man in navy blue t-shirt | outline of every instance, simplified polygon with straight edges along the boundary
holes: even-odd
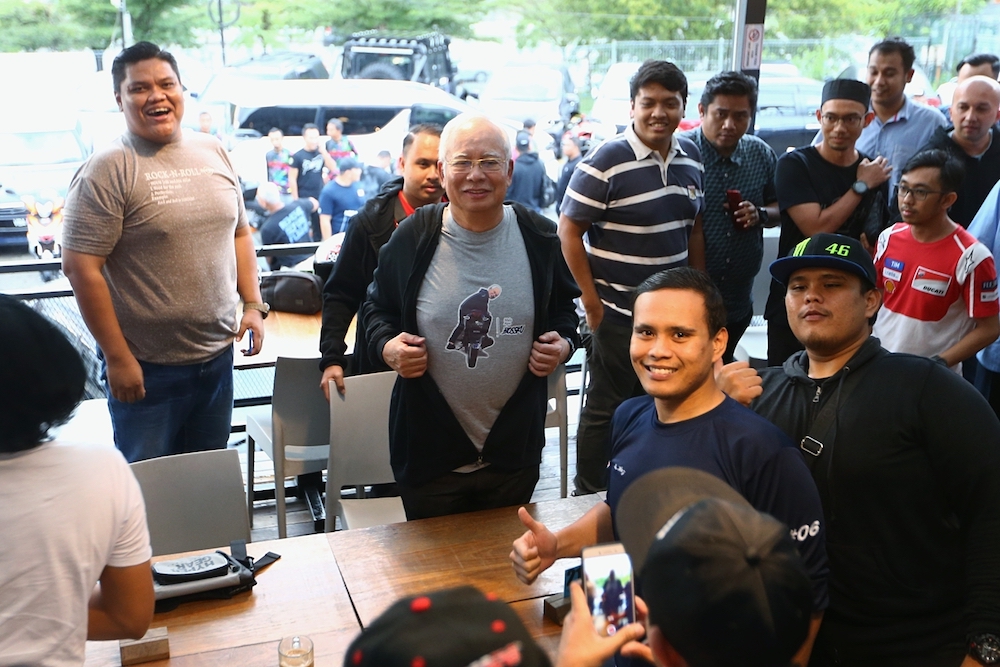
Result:
[[[554,533],[533,519],[523,507],[518,514],[528,530],[514,542],[511,557],[517,577],[529,584],[558,558],[579,556],[583,547],[616,540],[613,515],[625,488],[644,474],[663,467],[682,466],[703,470],[720,478],[746,498],[755,509],[772,515],[789,526],[811,575],[814,589],[814,618],[809,638],[800,657],[806,658],[828,600],[826,587],[827,565],[820,499],[810,474],[795,446],[783,432],[724,394],[716,385],[713,369],[727,348],[726,316],[721,295],[706,273],[684,266],[656,273],[638,286],[633,303],[633,326],[630,345],[631,362],[647,396],[630,399],[618,407],[612,423],[607,502],[599,503],[571,526]]]

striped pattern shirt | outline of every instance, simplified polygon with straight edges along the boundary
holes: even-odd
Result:
[[[605,142],[590,152],[574,171],[560,208],[561,213],[578,222],[590,224],[585,244],[597,291],[605,307],[605,318],[628,326],[631,318],[630,301],[632,290],[647,277],[662,270],[688,264],[688,240],[696,218],[704,207],[702,178],[704,170],[698,148],[688,139],[673,136],[667,159],[643,143],[630,125],[625,132]]]

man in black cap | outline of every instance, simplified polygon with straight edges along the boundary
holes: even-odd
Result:
[[[719,385],[784,430],[800,447],[816,481],[823,504],[830,569],[830,604],[815,644],[810,666],[950,667],[1000,664],[1000,422],[976,389],[944,366],[927,358],[886,352],[871,334],[870,322],[881,302],[872,258],[857,239],[833,234],[819,234],[798,244],[789,256],[773,262],[769,270],[777,282],[788,287],[784,301],[790,328],[806,349],[790,357],[783,366],[765,369],[756,388],[741,375],[747,370],[724,368]],[[742,388],[730,382],[732,374],[742,377]]]
[[[813,600],[809,575],[786,525],[766,514],[755,511],[738,493],[714,476],[693,468],[671,467],[648,473],[635,482],[625,493],[615,515],[621,539],[633,563],[641,609],[645,611],[645,645],[632,641],[623,645],[622,654],[666,667],[787,667],[807,637]],[[595,632],[582,588],[572,584],[572,611],[565,621],[559,655],[559,667],[598,667],[600,657],[611,646]],[[633,625],[623,630],[634,636]]]
[[[514,164],[514,169],[507,195],[508,200],[520,203],[536,212],[541,212],[544,207],[546,182],[548,178],[544,166],[532,145],[532,139],[528,131],[522,130],[516,134],[516,145],[518,156]]]
[[[870,89],[866,83],[848,79],[833,79],[824,85],[821,108],[815,113],[824,138],[817,146],[802,147],[780,157],[777,163],[775,181],[781,218],[781,232],[778,249],[778,257],[783,257],[799,242],[817,233],[839,233],[860,239],[864,234],[871,245],[888,222],[888,181],[892,173],[892,165],[883,157],[865,156],[854,147],[862,131],[872,120],[874,114],[869,111]],[[784,287],[773,280],[764,316],[768,321],[768,365],[779,365],[793,352],[803,349],[789,328],[782,306]]]

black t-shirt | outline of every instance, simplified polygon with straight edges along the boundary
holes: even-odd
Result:
[[[261,228],[260,233],[262,243],[266,245],[272,245],[292,243],[303,243],[311,241],[310,233],[311,225],[310,217],[313,210],[312,202],[306,199],[299,199],[288,204],[270,216]],[[308,258],[309,254],[289,255],[268,258],[272,267],[281,266],[291,267]]]
[[[318,199],[323,186],[322,172],[324,165],[324,159],[320,151],[309,151],[302,149],[292,155],[291,166],[298,170],[297,183],[299,198],[305,198],[312,197]]]
[[[848,167],[837,166],[822,158],[815,147],[809,146],[782,155],[778,158],[775,176],[775,184],[781,216],[781,228],[778,246],[778,257],[785,257],[799,243],[807,238],[792,219],[786,210],[797,205],[818,202],[823,210],[834,204],[850,190],[857,178],[857,168],[861,161],[867,157],[859,152],[859,159]],[[869,190],[849,217],[836,233],[859,239],[871,217],[877,218],[877,223],[883,227],[888,224],[888,183]],[[784,315],[784,287],[772,279],[771,289],[764,315],[769,318],[775,314]],[[869,241],[874,244],[876,237],[869,231]]]

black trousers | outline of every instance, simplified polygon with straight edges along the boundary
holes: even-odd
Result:
[[[492,465],[473,472],[467,473],[450,472],[422,485],[412,486],[399,482],[398,486],[408,520],[418,519],[513,506],[529,503],[539,477],[539,470],[537,466],[510,471],[499,470]]]

